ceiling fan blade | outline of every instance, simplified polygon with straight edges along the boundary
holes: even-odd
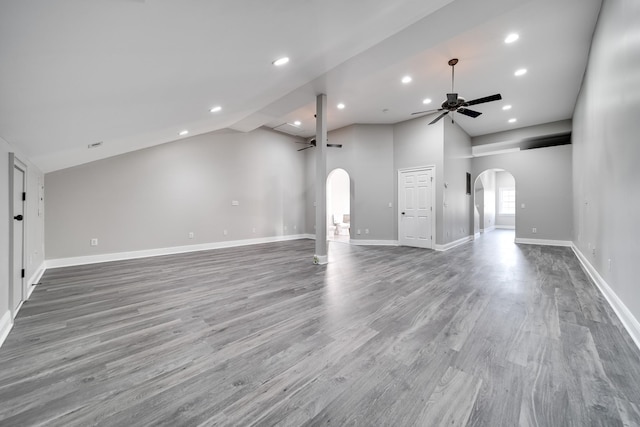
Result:
[[[327,147],[329,147],[342,148],[342,144],[327,144]]]
[[[438,112],[436,111],[441,111],[443,110],[441,107],[440,109],[436,109],[423,111],[411,113],[411,115],[425,114],[429,113]]]
[[[448,105],[449,104],[456,104],[458,99],[458,94],[456,93],[446,93]]]
[[[429,123],[429,125],[436,123],[438,121],[446,115],[447,115],[449,111],[446,111],[440,115],[434,119],[434,120]]]
[[[302,151],[307,149],[315,147],[313,145],[309,145],[309,146],[296,150],[298,151]]]
[[[483,103],[501,100],[502,98],[500,94],[496,94],[494,95],[489,96],[481,98],[480,98],[466,102],[465,103],[464,105],[468,106],[475,105]]]
[[[482,113],[477,111],[471,110],[464,108],[460,108],[456,111],[459,113],[470,117],[475,118],[482,114]]]

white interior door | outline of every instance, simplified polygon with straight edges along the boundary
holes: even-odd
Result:
[[[24,214],[25,172],[17,166],[14,167],[13,191],[13,266],[11,309],[15,313],[24,298],[23,294],[24,274]]]
[[[399,241],[400,245],[428,248],[433,248],[433,188],[433,167],[418,170],[400,171],[398,183],[399,187],[398,192],[399,198],[398,205],[399,209],[398,228]]]

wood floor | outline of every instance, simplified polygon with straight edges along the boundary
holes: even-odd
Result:
[[[0,351],[0,426],[150,426],[276,425],[343,426],[635,426],[640,425],[640,353],[596,288],[586,278],[570,248],[515,245],[511,231],[494,231],[476,241],[443,253],[404,247],[361,247],[331,242],[328,266],[315,266],[311,264],[314,242],[305,240],[50,270],[19,313],[15,326]]]

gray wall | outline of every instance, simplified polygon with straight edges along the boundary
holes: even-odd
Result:
[[[573,205],[575,226],[574,243],[637,319],[640,319],[640,243],[637,221],[640,217],[640,142],[640,44],[638,38],[640,2],[627,0],[604,0],[594,37],[586,73],[574,115],[573,126]]]
[[[329,132],[328,139],[331,144],[342,144],[343,148],[327,148],[327,175],[336,168],[342,168],[349,174],[351,183],[351,240],[395,240],[396,233],[394,219],[396,210],[395,205],[393,151],[393,127],[389,125],[355,125]],[[307,233],[315,234],[313,227],[315,223],[315,192],[313,183],[315,174],[315,149],[305,150],[307,170],[305,190],[307,211],[306,219],[307,225]],[[360,235],[356,234],[358,230],[362,231]],[[369,233],[364,233],[367,228]]]
[[[47,259],[51,259],[172,247],[185,245],[299,234],[306,228],[304,198],[305,185],[304,156],[296,150],[300,147],[293,138],[263,129],[247,133],[223,131],[198,136],[46,174],[47,197],[46,201]],[[90,247],[90,238],[99,238],[99,246]],[[194,239],[188,239],[188,232],[194,232]],[[239,206],[232,206],[232,200],[238,200]]]
[[[513,177],[509,172],[503,171],[495,171],[495,186],[496,190],[495,205],[495,226],[498,227],[508,228],[515,227],[515,215],[501,215],[499,210],[500,198],[500,188],[515,188],[515,181]]]
[[[444,124],[444,180],[448,187],[443,189],[443,212],[443,242],[447,243],[458,240],[473,234],[472,228],[472,195],[466,195],[466,172],[471,173],[471,138],[457,123],[453,123],[449,118],[443,119]]]
[[[523,238],[568,241],[572,240],[573,227],[572,206],[572,187],[571,183],[572,171],[572,145],[567,145],[535,149],[511,153],[473,158],[472,162],[473,174],[473,180],[482,172],[489,169],[504,169],[513,175],[517,186],[516,201],[516,238]],[[537,228],[537,234],[532,232],[533,227]],[[524,202],[525,208],[520,207]]]
[[[13,222],[11,218],[9,194],[9,177],[13,172],[13,166],[9,164],[9,153],[14,153],[27,167],[27,196],[25,220],[26,234],[25,238],[26,254],[26,281],[33,277],[42,266],[44,259],[44,211],[38,212],[38,184],[44,182],[44,178],[39,169],[29,161],[27,157],[20,153],[16,153],[12,146],[0,137],[0,197],[3,207],[0,212],[0,320],[9,310],[9,288],[10,284],[9,269],[9,260],[12,249],[9,245],[9,238],[10,228]]]
[[[394,149],[393,153],[394,163],[394,178],[395,200],[397,200],[397,169],[427,166],[435,166],[435,175],[436,197],[434,208],[436,223],[436,244],[445,244],[444,225],[443,191],[445,179],[444,170],[444,119],[433,125],[427,124],[433,119],[433,115],[418,118],[400,123],[393,126],[393,133]],[[397,239],[397,217],[395,221],[396,227],[395,239]]]

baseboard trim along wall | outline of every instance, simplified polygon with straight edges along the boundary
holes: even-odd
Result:
[[[369,240],[353,239],[349,239],[349,243],[353,245],[368,246],[397,246],[399,245],[398,241],[394,240]]]
[[[496,224],[495,229],[504,229],[515,230],[515,226],[513,225],[497,225]]]
[[[65,258],[51,259],[46,261],[46,268],[48,269],[116,261],[167,255],[208,250],[234,247],[293,240],[309,238],[309,235],[303,234],[295,235],[273,236],[272,237],[216,242],[194,245],[181,246],[115,253],[96,255]]]
[[[474,240],[474,236],[467,236],[449,243],[443,245],[439,244],[436,244],[434,248],[437,251],[446,251],[458,246]]]
[[[576,255],[582,267],[589,277],[604,296],[639,349],[640,349],[640,323],[617,295],[588,260],[575,244],[571,244],[571,248]]]
[[[46,262],[43,261],[43,262],[38,268],[34,274],[29,278],[28,283],[27,298],[26,296],[27,301],[35,289],[35,287],[38,283],[42,277],[46,270]]]
[[[11,312],[7,310],[0,319],[0,347],[2,346],[13,326],[13,322],[11,318]]]
[[[555,246],[572,247],[572,241],[555,240],[541,239],[519,238],[515,238],[515,243],[523,244],[542,245],[551,246]]]

